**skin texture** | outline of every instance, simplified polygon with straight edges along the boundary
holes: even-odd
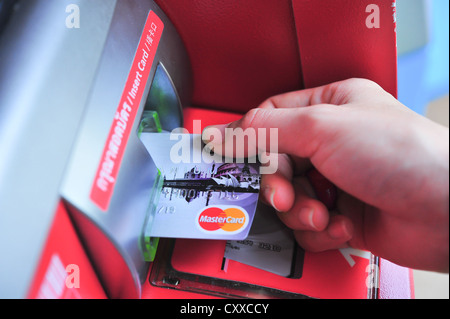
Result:
[[[274,174],[264,175],[262,179],[262,196],[264,201],[275,208],[280,219],[293,230],[298,243],[307,250],[316,252],[349,246],[366,250],[400,265],[418,269],[448,272],[449,230],[449,130],[411,111],[374,82],[362,79],[351,79],[320,87],[274,96],[246,114],[238,121],[205,129],[204,133],[211,129],[225,133],[225,129],[278,128],[278,169]],[[330,212],[323,203],[315,198],[313,189],[305,177],[305,173],[312,166],[338,187],[336,208]],[[226,138],[207,141],[217,151],[226,147]],[[266,137],[265,145],[268,150],[272,141]]]

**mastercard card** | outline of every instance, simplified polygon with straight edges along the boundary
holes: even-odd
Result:
[[[150,133],[141,133],[141,139],[159,170],[163,179],[162,187],[153,217],[153,221],[147,234],[154,237],[209,239],[241,240],[247,237],[253,221],[258,201],[260,185],[259,163],[255,160],[246,159],[239,162],[217,156],[206,150],[200,134]]]

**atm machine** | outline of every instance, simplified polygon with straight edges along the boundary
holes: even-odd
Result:
[[[163,177],[142,139],[142,134],[169,132],[179,127],[195,134],[194,121],[201,120],[201,127],[230,122],[274,94],[316,86],[351,77],[365,77],[375,81],[396,96],[395,1],[378,1],[380,28],[368,28],[366,22],[370,1],[337,0],[316,2],[302,0],[244,1],[109,0],[101,1],[77,0],[0,0],[0,298],[202,298],[206,297],[235,298],[384,298],[413,296],[410,271],[365,252],[350,249],[313,254],[294,247],[288,276],[274,273],[278,259],[270,257],[258,266],[224,258],[224,252],[231,244],[225,241],[176,238],[156,238],[149,235]],[[276,253],[279,248],[249,239],[235,245],[259,247]],[[267,207],[259,205],[255,216],[268,216]]]

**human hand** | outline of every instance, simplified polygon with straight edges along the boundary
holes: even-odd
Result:
[[[261,128],[278,128],[278,170],[273,174],[263,176],[261,188],[264,200],[275,208],[282,221],[294,231],[295,238],[302,247],[310,251],[321,251],[349,246],[370,251],[376,255],[398,264],[413,268],[448,272],[449,224],[449,130],[411,111],[373,82],[360,79],[352,79],[316,88],[283,94],[268,99],[257,108],[250,111],[241,119],[224,126],[214,126],[223,132],[228,128],[256,129]],[[305,173],[312,166],[338,187],[336,207],[330,212],[324,204],[315,198],[314,191],[305,177]],[[226,140],[212,141],[206,142],[220,148]],[[268,150],[272,142],[268,139],[265,144]]]

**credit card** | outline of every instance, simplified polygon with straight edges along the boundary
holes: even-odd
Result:
[[[242,163],[237,163],[212,154],[206,150],[199,134],[151,133],[142,133],[140,138],[160,171],[163,178],[162,188],[154,214],[152,224],[146,234],[154,237],[241,240],[247,237],[253,221],[258,200],[260,185],[259,163],[247,160]]]
[[[276,274],[280,276],[291,278],[300,278],[303,266],[303,250],[296,244],[292,230],[288,229],[280,220],[272,208],[261,203],[258,206],[257,211],[252,228],[248,236],[245,240],[228,240],[226,246],[224,256],[225,260],[229,259]]]

